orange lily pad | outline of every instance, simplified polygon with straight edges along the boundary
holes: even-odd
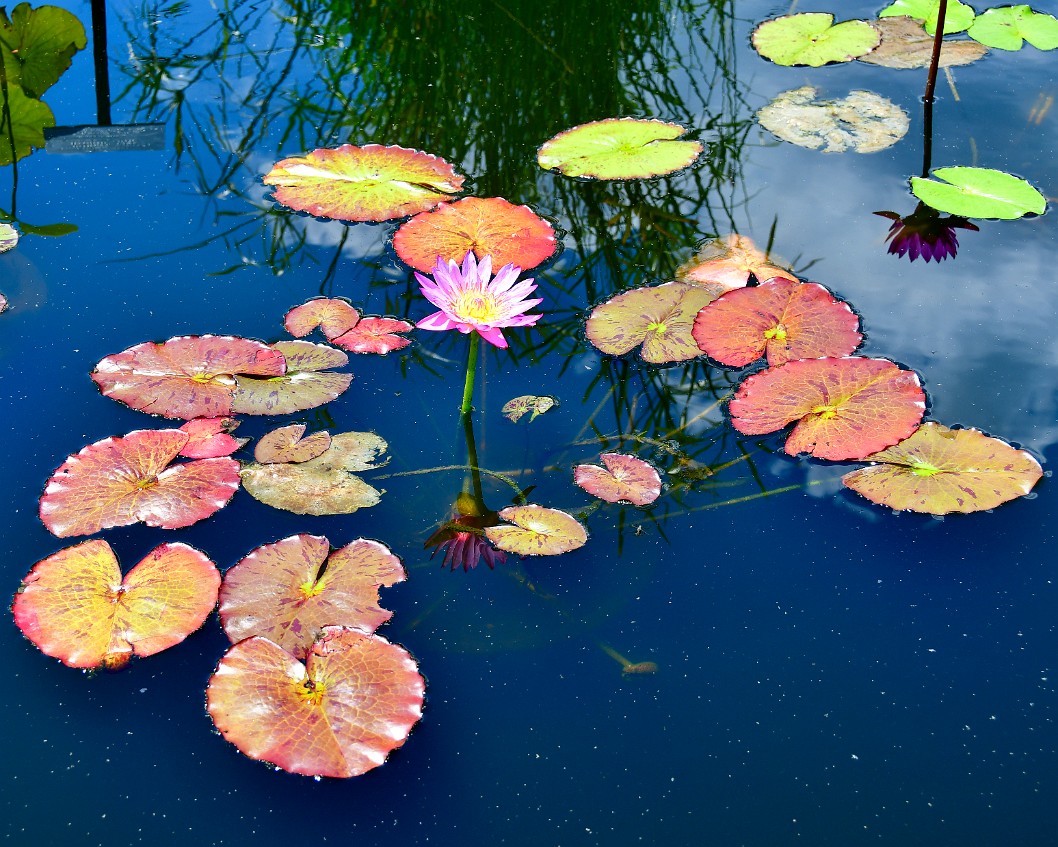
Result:
[[[656,468],[648,462],[631,455],[612,453],[605,453],[600,456],[604,467],[586,464],[576,466],[574,472],[574,482],[588,493],[607,502],[627,502],[637,506],[644,506],[654,502],[661,493],[661,478]]]
[[[700,356],[701,352],[691,333],[696,314],[717,296],[701,287],[678,282],[670,282],[661,285],[628,290],[610,298],[593,308],[586,323],[585,332],[588,340],[603,353],[620,356],[641,346],[640,353],[643,360],[657,364],[684,361]]]
[[[275,429],[261,437],[255,446],[254,459],[261,464],[282,463],[294,463],[305,462],[323,454],[330,447],[331,439],[329,433],[321,430],[305,438],[306,424],[294,424]]]
[[[229,434],[238,427],[239,422],[233,418],[224,417],[222,418],[200,418],[189,421],[178,429],[189,434],[188,441],[180,451],[180,455],[189,458],[214,458],[228,456],[246,444],[249,438],[234,438]]]
[[[448,162],[436,156],[394,145],[369,144],[362,146],[347,144],[334,149],[319,148],[303,156],[290,157],[277,162],[263,179],[264,183],[275,187],[274,195],[276,202],[289,208],[323,218],[350,221],[382,221],[416,214],[433,208],[460,190],[464,180]]]
[[[414,327],[411,323],[399,319],[370,316],[362,319],[351,329],[333,339],[334,344],[347,350],[358,353],[384,354],[402,349],[410,344],[411,340],[398,334],[411,331]]]
[[[235,378],[236,388],[232,401],[232,412],[240,414],[269,415],[283,415],[318,407],[332,401],[342,394],[351,383],[352,374],[335,372],[324,369],[343,366],[348,363],[348,355],[334,347],[299,340],[277,342],[270,347],[285,359],[286,373],[266,378],[259,378],[240,374]]]
[[[416,722],[421,718],[425,684],[413,658],[402,648],[377,635],[350,627],[328,626],[312,646],[305,663],[261,635],[243,640],[226,651],[207,687],[207,710],[223,737],[249,757],[298,774],[333,777],[353,777],[381,765],[391,751],[403,745]]]
[[[239,485],[239,463],[229,458],[211,458],[172,464],[189,439],[187,432],[172,430],[137,430],[120,437],[108,438],[87,446],[67,459],[54,473],[48,482],[39,505],[40,518],[49,531],[60,537],[93,534],[103,529],[141,522],[166,529],[181,528],[208,517],[227,504]]]
[[[338,623],[371,632],[391,618],[392,612],[380,608],[378,590],[404,580],[406,576],[399,559],[382,543],[360,538],[332,553],[329,541],[324,537],[301,534],[257,548],[226,572],[220,595],[220,619],[225,632],[233,643],[251,636],[264,636],[302,660],[324,626]]]
[[[797,277],[788,269],[770,259],[768,255],[759,249],[749,237],[737,234],[730,234],[724,238],[718,238],[704,244],[694,258],[675,272],[677,280],[706,287],[717,297],[726,291],[746,286],[751,276],[762,282],[779,276],[797,282]]]
[[[494,268],[512,264],[524,270],[536,267],[554,254],[557,248],[553,227],[528,207],[515,205],[502,198],[465,197],[452,203],[442,203],[436,210],[419,214],[403,224],[395,233],[393,243],[398,256],[408,265],[425,273],[432,273],[438,259],[460,263],[469,251],[473,251],[479,261],[491,254]]]
[[[858,330],[859,318],[845,302],[836,299],[824,287],[814,283],[802,283],[784,278],[774,278],[755,287],[734,289],[724,294],[699,312],[691,332],[699,347],[714,360],[730,367],[742,367],[765,355],[769,365],[774,366],[796,359],[845,356],[851,354],[863,340]]]
[[[302,338],[319,327],[328,340],[338,337],[356,325],[360,319],[360,313],[353,305],[344,299],[317,297],[291,309],[284,318],[284,325],[287,331],[296,338]]]
[[[955,512],[966,513],[990,509],[1028,493],[1043,474],[1040,464],[1031,454],[974,429],[951,429],[936,422],[926,422],[900,443],[865,458],[877,464],[850,472],[843,477],[844,484],[874,502],[898,510],[908,510],[938,515]]]
[[[45,653],[72,667],[118,669],[126,664],[132,655],[149,656],[179,643],[202,625],[216,604],[221,578],[216,566],[200,551],[181,543],[166,543],[154,549],[123,578],[113,548],[104,540],[92,540],[64,549],[37,563],[23,581],[13,605],[14,619],[20,630]]]
[[[537,505],[528,504],[508,507],[499,512],[499,518],[514,525],[487,526],[484,530],[489,541],[498,549],[524,556],[533,555],[556,555],[577,549],[587,542],[587,534],[582,524],[566,512]]]
[[[795,421],[796,425],[787,439],[784,450],[790,455],[808,453],[819,458],[837,461],[862,458],[897,443],[911,434],[919,424],[925,409],[925,396],[916,373],[900,368],[889,360],[858,357],[829,358],[797,360],[751,375],[741,383],[729,405],[732,423],[739,432],[751,435],[776,431]]]

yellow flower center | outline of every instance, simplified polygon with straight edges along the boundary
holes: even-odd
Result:
[[[481,292],[468,292],[461,295],[455,304],[455,311],[458,316],[469,323],[480,324],[489,324],[499,316],[495,300],[490,294]]]

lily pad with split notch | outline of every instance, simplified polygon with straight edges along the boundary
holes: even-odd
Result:
[[[805,65],[815,67],[854,60],[868,53],[878,45],[881,36],[867,21],[855,20],[834,23],[834,15],[827,13],[801,13],[772,19],[759,24],[752,34],[752,45],[762,57],[783,66]]]
[[[285,415],[325,405],[340,396],[351,384],[352,374],[335,372],[325,369],[344,366],[348,363],[348,355],[331,346],[296,340],[275,342],[271,347],[285,361],[285,372],[279,375],[263,378],[240,374],[235,377],[236,386],[231,405],[232,413],[260,415]]]

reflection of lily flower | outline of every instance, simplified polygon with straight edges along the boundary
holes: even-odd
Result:
[[[475,567],[483,559],[490,569],[494,569],[496,563],[504,564],[506,560],[506,554],[494,548],[483,533],[483,527],[495,525],[499,522],[494,514],[481,517],[469,515],[460,515],[442,525],[425,543],[425,547],[435,547],[433,555],[444,548],[445,554],[441,567],[448,566],[454,571],[459,565],[466,571]]]
[[[977,231],[978,227],[965,218],[957,216],[942,217],[940,212],[921,202],[912,213],[904,218],[892,211],[874,213],[893,220],[887,238],[890,242],[888,252],[902,257],[907,253],[912,262],[920,256],[927,262],[931,260],[940,261],[950,256],[955,257],[958,247],[955,229],[960,228]]]
[[[475,331],[487,341],[500,348],[508,347],[500,328],[533,325],[542,316],[523,314],[543,300],[525,298],[537,288],[532,279],[517,281],[521,269],[511,264],[506,265],[491,279],[491,256],[486,256],[478,263],[471,250],[466,254],[461,267],[451,260],[445,261],[438,257],[432,279],[416,272],[424,296],[440,310],[419,321],[416,328],[436,331],[456,329],[465,334]]]

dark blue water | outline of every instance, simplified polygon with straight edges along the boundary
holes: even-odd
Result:
[[[456,161],[480,193],[528,203],[562,227],[565,251],[539,275],[545,315],[538,329],[512,334],[514,355],[488,354],[475,424],[480,463],[534,486],[533,501],[577,511],[590,501],[571,484],[571,466],[618,447],[671,466],[672,458],[627,436],[664,436],[713,403],[729,379],[700,365],[660,370],[605,361],[579,335],[585,309],[623,284],[666,280],[702,239],[739,230],[785,259],[853,304],[865,320],[865,355],[887,356],[923,374],[933,419],[980,428],[1051,458],[1058,440],[1058,347],[1054,344],[1056,223],[1053,214],[962,233],[958,258],[934,266],[886,255],[881,210],[912,211],[906,180],[922,168],[921,72],[858,66],[783,70],[757,58],[747,40],[753,23],[781,10],[771,3],[629,3],[618,12],[584,3],[416,5],[379,13],[358,6],[354,28],[342,31],[323,6],[301,9],[298,55],[288,6],[233,5],[227,33],[207,3],[178,16],[118,2],[109,11],[116,121],[167,120],[165,151],[30,156],[19,164],[18,215],[35,224],[71,222],[79,229],[63,238],[27,237],[0,259],[0,288],[13,305],[0,319],[2,562],[9,595],[34,563],[67,545],[40,525],[35,503],[51,471],[87,443],[159,423],[98,395],[87,374],[99,359],[142,341],[209,332],[279,340],[285,311],[319,292],[346,296],[368,312],[423,317],[429,310],[387,242],[393,228],[270,217],[259,178],[278,157],[341,141],[399,143]],[[404,560],[410,580],[382,594],[394,617],[382,632],[414,653],[428,682],[424,720],[384,766],[352,781],[310,780],[250,762],[214,732],[204,707],[204,685],[228,643],[213,618],[184,644],[114,674],[84,675],[40,654],[12,625],[0,628],[7,678],[1,827],[8,844],[396,844],[1049,845],[1057,831],[1055,492],[1045,477],[1034,496],[983,514],[938,519],[889,513],[837,488],[838,468],[781,457],[778,438],[738,439],[717,412],[686,427],[682,449],[707,465],[751,455],[691,492],[675,483],[651,513],[607,506],[588,517],[589,545],[565,556],[450,574],[422,548],[464,483],[461,472],[387,477],[381,505],[346,517],[306,518],[275,511],[241,493],[215,518],[171,534],[139,526],[104,533],[127,569],[163,540],[186,540],[227,568],[254,547],[300,531],[326,535],[336,547],[362,536],[384,541]],[[957,69],[937,89],[933,165],[974,164],[1016,172],[1054,198],[1056,112],[1035,116],[1056,91],[1053,56],[1028,49]],[[465,340],[430,333],[405,355],[354,358],[352,388],[326,411],[297,418],[332,431],[375,430],[390,443],[390,474],[462,462],[466,444],[458,422]],[[538,173],[532,151],[551,134],[579,122],[629,113],[680,121],[695,128],[711,154],[692,172],[644,185],[599,187]],[[778,92],[810,83],[832,98],[863,87],[891,98],[912,115],[909,136],[884,153],[827,155],[780,143],[750,120]],[[61,125],[94,121],[91,56],[87,50],[46,98]],[[529,424],[510,425],[498,408],[523,393],[554,393],[562,405]],[[365,50],[337,88],[324,84],[321,68],[358,44]],[[660,667],[656,675],[626,677],[599,644]],[[712,509],[721,501],[791,485],[799,490]],[[153,111],[146,79],[161,66],[168,74]],[[498,509],[511,499],[505,486],[488,483],[485,500]],[[841,3],[841,17],[872,16],[876,5]],[[10,207],[11,168],[0,171],[0,206]],[[237,433],[254,437],[281,422],[254,420]],[[68,6],[87,22],[87,3]]]

